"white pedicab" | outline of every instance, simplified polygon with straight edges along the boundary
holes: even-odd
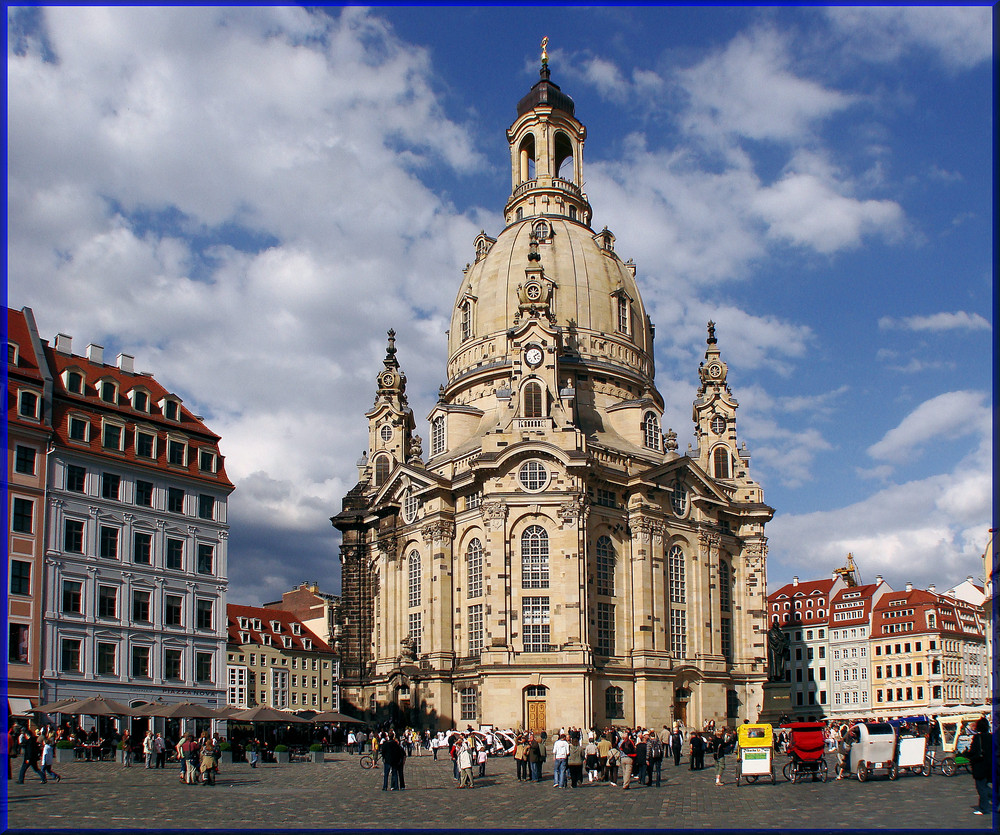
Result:
[[[898,769],[896,761],[896,729],[888,723],[865,722],[856,724],[850,732],[854,741],[851,751],[851,765],[860,782],[864,782],[879,768],[886,769],[890,780],[895,780],[898,776]]]

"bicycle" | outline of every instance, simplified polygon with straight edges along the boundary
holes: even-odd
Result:
[[[375,768],[380,758],[378,751],[373,754],[365,754],[360,757],[360,764],[362,768],[369,769]]]

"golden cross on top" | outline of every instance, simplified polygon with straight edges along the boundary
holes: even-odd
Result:
[[[547,36],[542,37],[541,45],[542,51],[541,56],[541,60],[543,65],[547,65],[548,59],[547,49],[547,45],[549,40]]]

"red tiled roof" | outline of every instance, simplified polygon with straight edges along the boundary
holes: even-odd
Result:
[[[178,421],[166,420],[157,404],[167,396],[180,401],[151,376],[123,371],[118,367],[94,362],[85,357],[59,353],[46,343],[44,350],[54,378],[53,429],[60,444],[69,448],[85,449],[102,456],[122,459],[133,465],[178,472],[197,480],[229,488],[233,487],[225,471],[224,460],[218,449],[219,436],[208,429],[202,421],[181,404]],[[69,417],[72,412],[88,414],[98,420],[107,414],[126,422],[126,435],[123,453],[110,452],[101,446],[100,427],[90,433],[89,443],[69,440]],[[150,429],[157,435],[157,458],[152,460],[136,456],[134,444],[135,428],[137,424]],[[167,464],[167,432],[175,432],[188,438],[189,450],[186,467]],[[66,388],[63,373],[68,369],[79,369],[85,377],[84,394],[73,393]],[[108,378],[118,384],[118,403],[109,403],[99,398],[96,384]],[[141,388],[148,392],[150,413],[135,410],[126,394],[135,388]],[[216,473],[200,471],[198,451],[205,447],[216,454]]]
[[[836,580],[830,579],[817,580],[800,582],[796,585],[792,583],[786,584],[768,596],[768,600],[777,599],[792,599],[797,596],[806,596],[823,594],[828,595],[835,581]]]
[[[227,624],[228,642],[235,644],[253,643],[262,646],[261,634],[271,635],[274,649],[284,649],[282,637],[289,637],[293,640],[290,648],[299,651],[310,651],[305,648],[302,639],[307,638],[312,641],[312,651],[332,653],[332,649],[328,644],[319,638],[294,615],[282,609],[248,606],[236,604],[227,604]],[[270,621],[278,621],[281,625],[281,632],[272,632]],[[247,618],[249,622],[247,629],[242,629],[239,624],[239,617]],[[293,634],[291,627],[293,623],[301,626],[301,634],[297,636]],[[254,618],[261,621],[261,630],[252,629]],[[241,632],[249,632],[250,642],[245,642],[241,640]]]
[[[8,374],[22,376],[41,383],[43,378],[34,349],[24,312],[7,308],[8,341],[17,345],[18,349],[18,362],[12,366],[8,361]]]

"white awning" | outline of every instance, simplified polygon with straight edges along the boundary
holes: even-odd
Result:
[[[11,697],[8,699],[9,707],[9,715],[18,716],[28,716],[33,706],[31,699],[20,697]]]

